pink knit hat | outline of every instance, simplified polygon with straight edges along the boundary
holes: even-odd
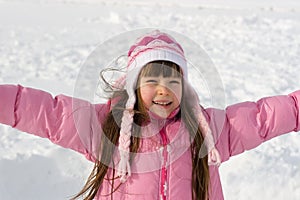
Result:
[[[118,174],[121,178],[121,182],[125,182],[126,180],[131,174],[129,159],[130,151],[130,140],[134,115],[133,111],[136,100],[135,92],[138,76],[142,68],[149,62],[160,60],[170,61],[181,67],[185,80],[187,80],[187,63],[183,49],[177,41],[169,35],[156,30],[138,39],[135,44],[130,47],[128,54],[128,60],[126,76],[120,85],[124,85],[129,97],[128,101],[126,103],[126,107],[122,118],[119,141],[120,162],[118,166]],[[195,114],[198,118],[200,127],[204,135],[211,135],[211,131],[202,112],[199,103],[195,107]]]

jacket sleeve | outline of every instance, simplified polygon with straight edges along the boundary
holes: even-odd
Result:
[[[84,155],[90,160],[95,160],[97,149],[101,136],[101,121],[103,121],[106,114],[108,106],[104,104],[94,105],[86,101],[61,95],[59,95],[54,98],[48,93],[43,91],[30,88],[25,88],[19,85],[0,85],[0,123],[6,124],[22,131],[36,135],[50,140],[54,143],[66,148],[72,149]]]
[[[295,92],[288,95],[275,96],[263,98],[255,102],[245,102],[229,106],[225,110],[211,109],[206,109],[207,116],[213,132],[216,144],[216,147],[219,151],[223,162],[227,160],[232,156],[239,154],[247,150],[253,149],[262,143],[275,137],[280,135],[294,131],[299,131],[300,115],[299,117],[300,99],[300,91]]]

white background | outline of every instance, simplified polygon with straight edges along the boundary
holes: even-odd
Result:
[[[0,0],[0,84],[20,84],[45,90],[55,95],[60,93],[72,95],[74,86],[81,64],[98,44],[118,34],[139,28],[152,27],[172,30],[187,36],[204,48],[217,67],[224,85],[227,105],[244,101],[255,101],[262,97],[289,93],[300,88],[300,3],[295,0],[283,1],[265,0],[244,1],[230,0],[199,1],[193,0],[176,2],[171,0],[151,1],[132,0],[128,1],[65,0],[32,0],[26,1],[18,0],[10,1]],[[51,200],[66,199],[80,190],[93,165],[77,153],[57,147],[46,140],[30,135],[22,133],[7,126],[0,125],[0,200]],[[292,133],[269,141],[257,148],[231,159],[220,167],[225,199],[232,200],[249,200],[266,199],[279,200],[286,199],[293,200],[300,199],[300,136],[296,133]]]

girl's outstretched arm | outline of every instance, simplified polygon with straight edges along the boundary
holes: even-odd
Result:
[[[224,110],[210,109],[206,109],[207,117],[209,118],[210,124],[213,130],[215,141],[216,139],[216,146],[220,153],[223,162],[227,160],[232,156],[254,148],[266,141],[277,136],[294,131],[300,131],[300,90],[287,95],[276,96],[263,98],[255,102],[245,102],[233,105],[228,107]]]
[[[66,148],[70,148],[83,154],[89,159],[93,161],[96,150],[97,152],[95,141],[99,142],[101,131],[100,120],[104,118],[108,106],[104,105],[93,105],[86,101],[69,97],[63,95],[59,95],[54,98],[48,93],[43,91],[30,88],[25,88],[19,85],[0,85],[0,123],[6,124],[22,131],[36,135],[50,140],[54,143]]]

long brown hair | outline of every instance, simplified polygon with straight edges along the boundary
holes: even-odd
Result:
[[[119,98],[116,104],[108,114],[102,126],[103,133],[101,143],[100,159],[95,162],[94,167],[83,188],[72,200],[77,199],[83,195],[85,200],[92,200],[96,195],[104,179],[108,169],[107,163],[113,163],[113,155],[114,149],[119,139],[120,125],[123,113],[128,97],[126,90],[122,90],[114,93],[112,98]],[[209,200],[209,169],[207,160],[207,156],[201,158],[199,155],[200,149],[204,139],[195,116],[190,113],[193,113],[186,97],[182,99],[180,112],[177,114],[176,119],[181,117],[190,133],[191,142],[192,172],[192,200]],[[140,76],[158,76],[161,74],[164,76],[176,76],[180,75],[182,78],[182,72],[180,66],[168,61],[157,61],[147,64],[141,71]],[[134,153],[138,152],[140,139],[139,141],[140,127],[144,122],[148,120],[148,114],[140,98],[140,93],[138,88],[136,94],[138,100],[136,102],[134,108],[134,124],[138,125],[133,127],[133,133],[131,139],[130,152]],[[115,171],[113,166],[112,168],[112,182],[110,195],[113,200],[113,192],[117,190],[119,186],[114,187]],[[153,64],[160,64],[161,68],[153,67]],[[130,158],[131,162],[135,158]]]

